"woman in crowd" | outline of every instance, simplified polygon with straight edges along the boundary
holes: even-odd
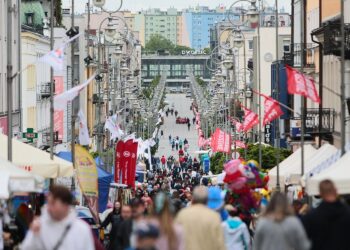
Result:
[[[160,234],[157,240],[156,245],[156,249],[167,250],[184,250],[184,239],[183,232],[181,226],[174,224],[173,220],[174,212],[175,214],[175,209],[169,198],[165,193],[161,192],[156,197],[154,203],[154,215],[155,219],[154,223],[159,227]]]
[[[271,200],[261,218],[259,219],[254,239],[254,250],[287,250],[291,249],[298,250],[306,250],[310,249],[310,242],[307,238],[304,228],[298,218],[293,215],[293,210],[285,195],[281,193],[276,193],[272,196]]]

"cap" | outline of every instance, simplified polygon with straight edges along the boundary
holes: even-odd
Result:
[[[219,188],[215,187],[212,187],[208,189],[208,207],[212,209],[216,210],[222,207],[224,203],[224,201],[222,198],[221,191]]]

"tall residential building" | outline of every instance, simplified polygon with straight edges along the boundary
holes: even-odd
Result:
[[[7,112],[8,114],[7,105],[7,59],[8,55],[12,55],[13,69],[13,73],[17,72],[19,68],[19,61],[20,55],[19,51],[20,31],[20,25],[18,21],[18,17],[16,16],[19,10],[17,9],[11,14],[8,13],[8,8],[7,4],[18,7],[17,0],[9,0],[5,1],[0,1],[0,133],[8,134],[7,119]],[[21,117],[20,114],[21,110],[20,89],[20,82],[18,76],[13,79],[12,98],[13,98],[12,113],[12,122],[13,134],[17,134],[20,130],[20,121]],[[12,45],[12,51],[8,51],[7,45],[8,39],[7,35],[8,25],[8,20],[12,17],[12,32],[11,30],[12,37],[11,41]]]
[[[214,26],[215,24],[224,20],[226,15],[225,8],[221,7],[214,9],[210,9],[207,7],[199,6],[197,7],[184,10],[182,14],[183,20],[183,28],[182,45],[188,46],[198,50],[203,49],[209,47],[210,39],[210,28]]]
[[[170,8],[165,11],[161,11],[160,9],[150,9],[146,11],[140,12],[135,16],[135,30],[139,31],[140,35],[140,41],[143,46],[150,40],[151,36],[156,34],[161,35],[165,38],[171,41],[175,45],[179,44],[179,36],[181,36],[181,17],[180,19],[181,14],[174,8]]]

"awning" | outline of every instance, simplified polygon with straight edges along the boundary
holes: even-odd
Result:
[[[46,178],[69,177],[73,175],[73,167],[72,163],[55,156],[52,161],[50,158],[50,154],[32,146],[24,143],[15,139],[12,139],[13,152],[12,155],[12,162],[16,165],[32,173]],[[0,157],[7,160],[7,136],[0,133]]]
[[[301,159],[301,148],[298,148],[296,151],[283,161],[279,164],[280,184],[283,187],[286,183],[287,177],[292,174],[299,174],[301,170],[300,171]],[[269,181],[268,185],[271,189],[272,188],[276,187],[277,179],[277,166],[270,170],[268,174],[269,176]],[[309,160],[317,151],[313,146],[309,145],[305,145],[304,148],[304,160],[305,162]],[[299,165],[299,170],[298,168]]]
[[[10,197],[10,193],[17,192],[38,192],[42,191],[44,183],[44,178],[30,173],[18,167],[6,160],[0,158],[0,199],[6,199]]]
[[[350,194],[350,170],[349,166],[350,158],[350,151],[344,155],[336,162],[331,166],[319,174],[314,176],[307,180],[306,185],[306,190],[309,195],[319,195],[319,184],[322,180],[329,179],[335,183],[337,190],[339,194]]]

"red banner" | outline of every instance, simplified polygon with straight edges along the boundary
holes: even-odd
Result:
[[[233,118],[230,118],[231,123],[235,126],[236,130],[237,133],[242,132],[243,128],[243,124],[241,123],[237,120]]]
[[[125,184],[131,187],[135,187],[136,164],[137,160],[137,155],[138,143],[131,139],[125,142],[121,141],[117,142],[116,151],[115,176],[115,182]]]
[[[121,183],[121,179],[122,163],[122,157],[124,149],[124,144],[126,144],[122,141],[118,141],[117,145],[116,146],[116,151],[115,164],[115,168],[114,181],[117,183]]]
[[[235,147],[240,148],[245,148],[243,149],[247,148],[247,146],[244,142],[237,140],[234,142]]]
[[[213,152],[222,152],[229,153],[231,149],[231,135],[227,133],[226,133],[218,128],[217,128],[213,135],[212,136],[211,143],[211,147]]]
[[[310,99],[314,102],[316,103],[320,103],[320,99],[317,92],[315,85],[315,83],[313,79],[301,73],[287,65],[286,66],[286,70],[288,86],[288,93],[291,94],[297,94],[302,95]]]
[[[243,131],[246,132],[256,125],[259,124],[259,119],[257,114],[248,109],[244,107],[242,107],[244,111],[245,115],[244,114]]]
[[[264,106],[264,113],[263,126],[279,117],[279,116],[283,115],[283,112],[280,107],[279,103],[275,100],[269,97],[265,97]]]

